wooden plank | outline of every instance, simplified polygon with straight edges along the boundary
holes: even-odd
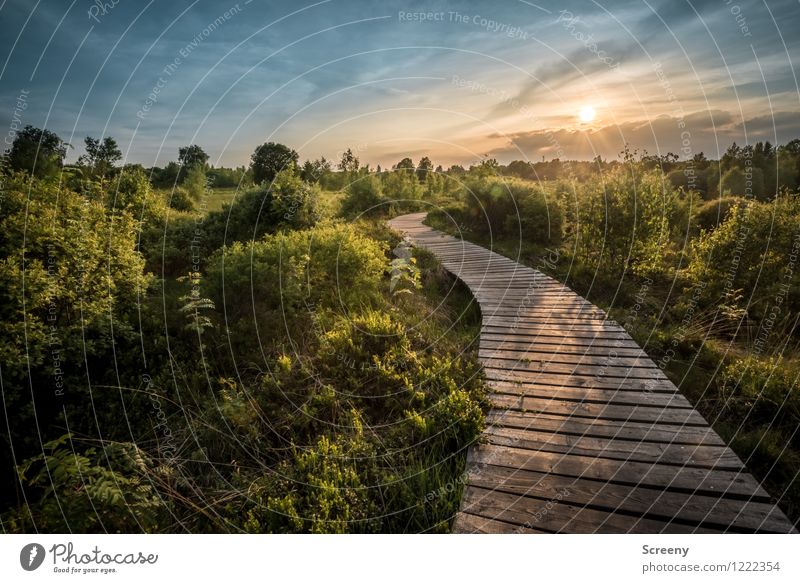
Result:
[[[493,518],[487,518],[465,512],[458,512],[454,520],[452,531],[457,534],[548,534],[549,532],[544,530],[528,527],[528,528],[500,521]]]
[[[629,336],[624,328],[610,321],[570,319],[562,319],[545,317],[537,318],[531,318],[524,316],[495,316],[490,313],[483,316],[483,325],[488,326],[518,329],[522,328],[529,329],[542,329],[564,333],[576,331],[593,331],[605,333],[622,334]]]
[[[530,354],[528,358],[524,360],[517,358],[506,359],[480,357],[481,362],[485,368],[492,368],[530,373],[533,379],[538,373],[577,375],[595,377],[612,377],[664,380],[668,379],[663,371],[650,362],[650,366],[622,366],[587,362],[573,363],[564,363]]]
[[[490,321],[494,324],[506,325],[516,327],[520,324],[543,323],[554,326],[586,327],[590,325],[595,328],[600,327],[605,328],[602,318],[595,314],[581,313],[556,312],[548,310],[544,310],[537,312],[526,308],[516,309],[506,309],[495,307],[481,303],[481,310],[484,321]],[[623,331],[619,328],[615,328],[617,332]]]
[[[741,470],[743,466],[741,460],[726,446],[690,446],[665,443],[639,442],[582,436],[578,437],[554,433],[489,425],[486,430],[487,443],[498,446],[508,446],[527,450],[574,455],[582,455],[611,459],[724,470]]]
[[[749,474],[730,471],[720,471],[701,468],[683,468],[674,466],[641,462],[604,459],[581,455],[569,455],[546,452],[537,452],[505,446],[483,444],[471,448],[468,459],[472,463],[482,463],[506,467],[564,475],[570,477],[591,479],[632,486],[645,486],[674,491],[680,491],[713,496],[743,497],[769,501],[769,497]]]
[[[685,409],[654,407],[650,406],[604,404],[570,401],[492,393],[487,397],[495,407],[525,412],[535,412],[551,414],[623,421],[654,422],[653,423],[702,426],[707,425],[703,417],[693,409]]]
[[[794,528],[736,456],[619,323],[561,282],[489,249],[437,232],[422,224],[426,213],[415,213],[390,220],[390,226],[406,232],[408,239],[437,256],[444,267],[469,287],[482,312],[479,352],[492,403],[481,445],[472,446],[468,455],[469,480],[452,529],[457,532],[505,533],[520,532],[792,532]]]
[[[504,381],[487,381],[487,385],[492,389],[492,393],[541,398],[600,403],[608,403],[624,405],[640,405],[656,407],[694,408],[684,396],[677,392],[652,392],[646,393],[639,391],[601,389],[592,387],[588,388],[557,387],[535,383],[512,383]]]
[[[605,350],[603,354],[599,354],[568,352],[557,349],[544,352],[531,350],[515,350],[508,346],[485,348],[482,342],[479,352],[479,357],[484,359],[507,360],[512,367],[515,363],[540,361],[565,364],[588,364],[621,368],[629,367],[648,368],[657,368],[656,364],[645,354],[640,351],[635,351],[635,355],[629,356],[613,350]]]
[[[484,321],[482,327],[487,333],[509,337],[531,338],[546,337],[562,338],[565,343],[570,339],[576,339],[584,341],[588,339],[627,342],[636,345],[632,338],[625,331],[616,331],[601,327],[587,328],[579,326],[558,326],[554,324],[549,325],[542,323],[535,324],[520,322],[500,325],[491,321]]]
[[[649,422],[621,421],[564,416],[544,413],[526,414],[511,410],[492,410],[487,415],[487,423],[496,426],[503,426],[524,429],[534,428],[541,431],[577,436],[588,436],[609,438],[639,442],[649,442],[694,445],[724,445],[723,441],[710,427],[696,426],[666,425]]]
[[[627,514],[666,522],[675,521],[722,531],[787,533],[792,531],[793,525],[779,513],[774,505],[768,503],[653,490],[636,486],[624,486],[601,482],[480,464],[476,464],[470,469],[467,480],[470,486],[549,501],[553,500],[607,512],[623,511]]]
[[[632,377],[590,376],[584,376],[572,374],[542,373],[534,374],[527,371],[518,371],[493,368],[485,368],[484,373],[486,378],[492,380],[515,382],[532,382],[557,386],[599,388],[617,390],[637,390],[648,392],[660,389],[669,390],[676,390],[675,386],[668,380],[641,379]]]
[[[527,354],[540,355],[544,358],[551,356],[561,358],[575,358],[583,356],[601,358],[614,358],[618,357],[635,358],[649,358],[646,352],[638,348],[623,348],[611,346],[583,346],[564,344],[559,342],[549,343],[525,340],[518,342],[512,341],[488,339],[481,336],[480,349],[490,354],[494,351],[508,353],[517,353],[521,356]]]
[[[470,486],[465,489],[462,506],[464,512],[520,526],[524,528],[534,528],[550,532],[591,533],[681,533],[720,532],[720,530],[689,526],[670,522],[649,519],[580,507],[551,500],[543,500]]]
[[[574,346],[578,348],[590,348],[594,347],[605,348],[626,348],[642,350],[632,339],[624,337],[613,339],[598,339],[574,337],[552,334],[530,334],[517,332],[511,333],[504,331],[497,331],[486,326],[480,334],[482,340],[489,342],[512,343],[540,346]]]

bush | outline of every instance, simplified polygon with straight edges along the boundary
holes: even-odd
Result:
[[[76,452],[70,436],[66,435],[43,445],[44,453],[25,461],[18,470],[20,479],[35,502],[19,512],[14,512],[4,517],[3,523],[13,532],[29,532],[33,531],[87,533],[104,531],[109,533],[156,532],[160,521],[167,519],[166,504],[156,491],[148,477],[152,461],[133,443],[106,443],[102,452],[89,448],[81,452]]]
[[[519,207],[520,217],[520,224],[522,235],[525,240],[541,244],[557,245],[561,242],[563,225],[563,215],[560,204],[554,197],[547,197],[542,190],[534,187],[527,195],[520,197]],[[509,226],[507,217],[506,229],[514,229],[516,225],[512,217]]]
[[[336,316],[326,331],[319,330],[319,350],[302,361],[281,357],[272,368],[274,373],[264,378],[264,388],[252,391],[259,411],[270,411],[269,424],[281,421],[281,436],[310,446],[293,448],[272,472],[260,474],[248,487],[248,500],[243,513],[247,516],[246,527],[250,532],[416,532],[427,529],[445,530],[459,503],[464,448],[478,437],[483,427],[483,391],[472,362],[424,353],[429,340],[410,331],[398,314],[383,310],[348,317]],[[241,420],[249,429],[262,422],[255,414]],[[268,426],[255,433],[270,435]]]
[[[142,220],[146,222],[158,222],[164,218],[166,209],[166,203],[160,195],[153,191],[151,184],[145,172],[139,168],[134,167],[122,169],[116,179],[112,181],[106,192],[105,198],[107,207],[115,212],[126,211],[138,220]]]
[[[140,321],[140,298],[147,293],[154,279],[144,271],[144,259],[136,250],[139,221],[125,210],[111,214],[100,200],[91,200],[50,180],[42,181],[18,173],[7,179],[0,222],[0,342],[5,418],[3,433],[14,436],[14,454],[19,461],[41,450],[41,443],[58,437],[67,417],[71,431],[87,436],[113,439],[148,431],[147,424],[136,425],[143,410],[132,396],[123,403],[122,393],[107,386],[135,386],[140,375],[138,365],[125,368],[132,361],[140,363],[141,338],[136,334]],[[6,475],[14,469],[11,449],[0,450],[0,467]],[[13,488],[14,480],[6,480],[0,488]],[[38,432],[29,430],[38,423]],[[96,188],[104,197],[108,194]]]
[[[199,165],[195,165],[190,167],[186,173],[183,183],[183,187],[190,198],[195,202],[200,200],[203,196],[208,185],[204,166]]]
[[[684,190],[688,189],[689,183],[688,177],[683,169],[677,169],[670,171],[667,177],[674,188],[683,188]]]
[[[719,199],[708,201],[699,206],[694,215],[694,222],[700,229],[710,230],[714,229],[726,219],[733,207],[745,201],[741,197],[731,196]]]
[[[211,259],[207,281],[207,295],[220,307],[225,306],[228,319],[248,329],[254,316],[263,334],[275,333],[274,321],[298,322],[294,319],[300,316],[309,317],[315,309],[358,310],[375,301],[383,283],[387,262],[384,248],[376,242],[360,234],[355,227],[344,225],[326,225],[312,229],[268,236],[261,241],[235,244],[220,251]],[[260,282],[273,282],[265,286]]]
[[[234,168],[222,168],[224,167],[215,168],[211,167],[206,171],[208,178],[212,181],[215,188],[244,188],[250,186],[252,182],[252,178],[244,167]]]
[[[753,201],[736,204],[730,210],[725,221],[712,231],[703,233],[692,242],[690,262],[686,274],[691,285],[702,287],[701,301],[705,306],[722,308],[724,312],[738,317],[743,316],[759,321],[769,316],[773,327],[779,327],[782,322],[800,309],[800,270],[787,268],[787,258],[797,255],[800,243],[797,226],[800,222],[800,199],[796,196],[783,196],[770,203]],[[776,319],[772,319],[771,312],[776,312]]]
[[[688,213],[694,195],[677,191],[664,183],[659,172],[632,172],[625,167],[608,175],[602,189],[587,183],[577,197],[578,207],[574,221],[577,238],[575,249],[577,257],[594,270],[599,270],[618,279],[626,269],[640,276],[668,276],[677,266],[678,243],[686,233]]]
[[[374,446],[364,438],[362,430],[351,436],[342,435],[334,439],[322,435],[312,448],[305,450],[294,450],[292,458],[280,464],[277,474],[281,477],[257,480],[250,488],[256,496],[257,504],[247,510],[245,528],[250,532],[290,533],[295,532],[326,533],[375,532],[380,525],[381,510],[368,487],[379,482],[379,475],[376,467]]]
[[[303,229],[313,226],[318,220],[318,204],[319,190],[317,186],[303,182],[294,168],[289,168],[279,173],[268,187],[259,187],[240,193],[232,203],[224,205],[222,210],[209,213],[203,224],[204,238],[203,247],[208,253],[232,242],[258,240],[265,235],[288,229]]]
[[[414,201],[421,200],[424,189],[413,170],[399,169],[382,174],[383,186],[383,191],[386,197],[392,200],[395,205],[403,208],[414,209]],[[426,186],[434,186],[438,181],[433,173],[427,173],[431,177]]]
[[[724,196],[736,195],[748,198],[765,198],[764,179],[762,169],[751,166],[748,172],[744,171],[737,167],[732,168],[722,175],[720,188]]]
[[[363,216],[377,216],[387,214],[389,210],[384,196],[383,185],[380,179],[374,174],[357,178],[347,185],[345,197],[342,204],[342,214],[347,217]]]
[[[186,189],[180,187],[176,187],[169,193],[168,204],[171,209],[181,212],[189,212],[193,211],[195,207],[194,202],[196,199],[194,197],[190,196]]]
[[[232,521],[244,519],[244,528],[251,532],[395,532],[448,529],[448,522],[458,507],[464,448],[476,439],[483,427],[483,390],[474,361],[445,354],[447,342],[431,342],[441,337],[441,329],[413,324],[418,316],[393,301],[387,290],[387,246],[363,235],[355,225],[325,224],[312,229],[272,235],[259,242],[237,244],[220,252],[210,270],[207,293],[222,305],[222,275],[225,279],[226,312],[233,352],[241,369],[254,360],[263,371],[257,383],[248,387],[233,381],[225,383],[213,412],[222,414],[225,428],[234,427],[237,440],[223,443],[213,457],[223,461],[256,454],[269,469],[237,472],[234,485],[248,494],[225,510]],[[239,341],[256,337],[250,328],[257,320],[261,347]],[[401,297],[403,302],[421,301],[416,288]],[[287,355],[287,335],[297,350]],[[251,283],[273,281],[274,287]]]
[[[737,359],[723,368],[718,381],[720,395],[725,408],[729,409],[733,418],[740,419],[744,426],[767,425],[776,428],[782,427],[792,430],[800,423],[800,400],[795,389],[800,373],[797,366],[792,366],[781,358],[759,358],[752,356],[745,358]]]
[[[462,197],[465,210],[464,219],[469,228],[487,235],[517,237],[521,236],[528,241],[544,244],[552,244],[560,242],[562,233],[563,215],[559,204],[555,197],[548,197],[540,187],[526,181],[489,176],[480,178],[467,179]]]

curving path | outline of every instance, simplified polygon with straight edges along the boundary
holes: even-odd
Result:
[[[620,325],[608,319],[605,313],[554,279],[482,247],[436,231],[422,224],[425,212],[397,217],[388,223],[416,245],[434,253],[445,267],[469,287],[481,307],[483,320],[479,354],[492,394],[484,440],[469,450],[466,483],[460,511],[454,520],[455,533],[563,532],[574,533],[794,532],[794,527],[718,435]]]

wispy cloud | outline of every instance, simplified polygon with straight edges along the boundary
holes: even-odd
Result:
[[[723,110],[714,110],[705,112],[696,112],[681,118],[663,115],[651,120],[642,120],[608,125],[594,129],[575,129],[539,130],[506,135],[494,133],[487,136],[489,140],[504,140],[505,144],[490,151],[490,155],[503,159],[524,157],[530,160],[554,157],[587,159],[599,155],[605,158],[615,159],[627,144],[655,153],[664,154],[671,152],[686,158],[703,151],[709,157],[717,157],[734,141],[744,143],[760,140],[784,142],[800,135],[800,114],[785,111],[740,121],[731,113]]]
[[[446,164],[491,152],[500,157],[553,156],[553,135],[571,156],[613,155],[624,141],[653,150],[671,151],[682,142],[674,120],[678,107],[692,120],[693,144],[711,154],[734,137],[785,139],[796,137],[800,104],[794,66],[800,59],[800,13],[794,0],[737,0],[736,15],[726,2],[711,0],[658,0],[593,3],[576,0],[535,2],[541,9],[519,1],[496,3],[474,0],[307,1],[239,2],[237,15],[219,24],[183,59],[144,120],[135,117],[165,68],[189,43],[238,3],[207,0],[157,0],[151,5],[122,1],[95,23],[87,15],[89,4],[42,0],[31,15],[34,3],[7,0],[0,10],[0,60],[9,62],[0,83],[0,120],[6,124],[16,92],[25,87],[31,95],[25,121],[67,135],[77,127],[76,141],[106,131],[123,143],[131,142],[130,159],[152,165],[175,158],[178,147],[190,141],[201,143],[216,162],[244,164],[255,146],[270,137],[303,149],[303,156],[331,155],[352,144],[371,144],[362,154],[364,161],[392,163],[402,147]],[[598,127],[590,129],[578,125],[575,115],[586,104],[598,108]],[[448,82],[455,74],[494,90],[477,92]],[[441,19],[407,21],[399,13],[442,13]],[[560,11],[579,19],[571,30]],[[660,62],[663,79],[656,74],[653,63]],[[715,111],[696,118],[687,112]]]

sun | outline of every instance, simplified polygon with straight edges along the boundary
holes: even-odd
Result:
[[[596,112],[594,108],[590,106],[584,106],[579,113],[579,118],[581,122],[588,123],[594,120],[596,116]]]

